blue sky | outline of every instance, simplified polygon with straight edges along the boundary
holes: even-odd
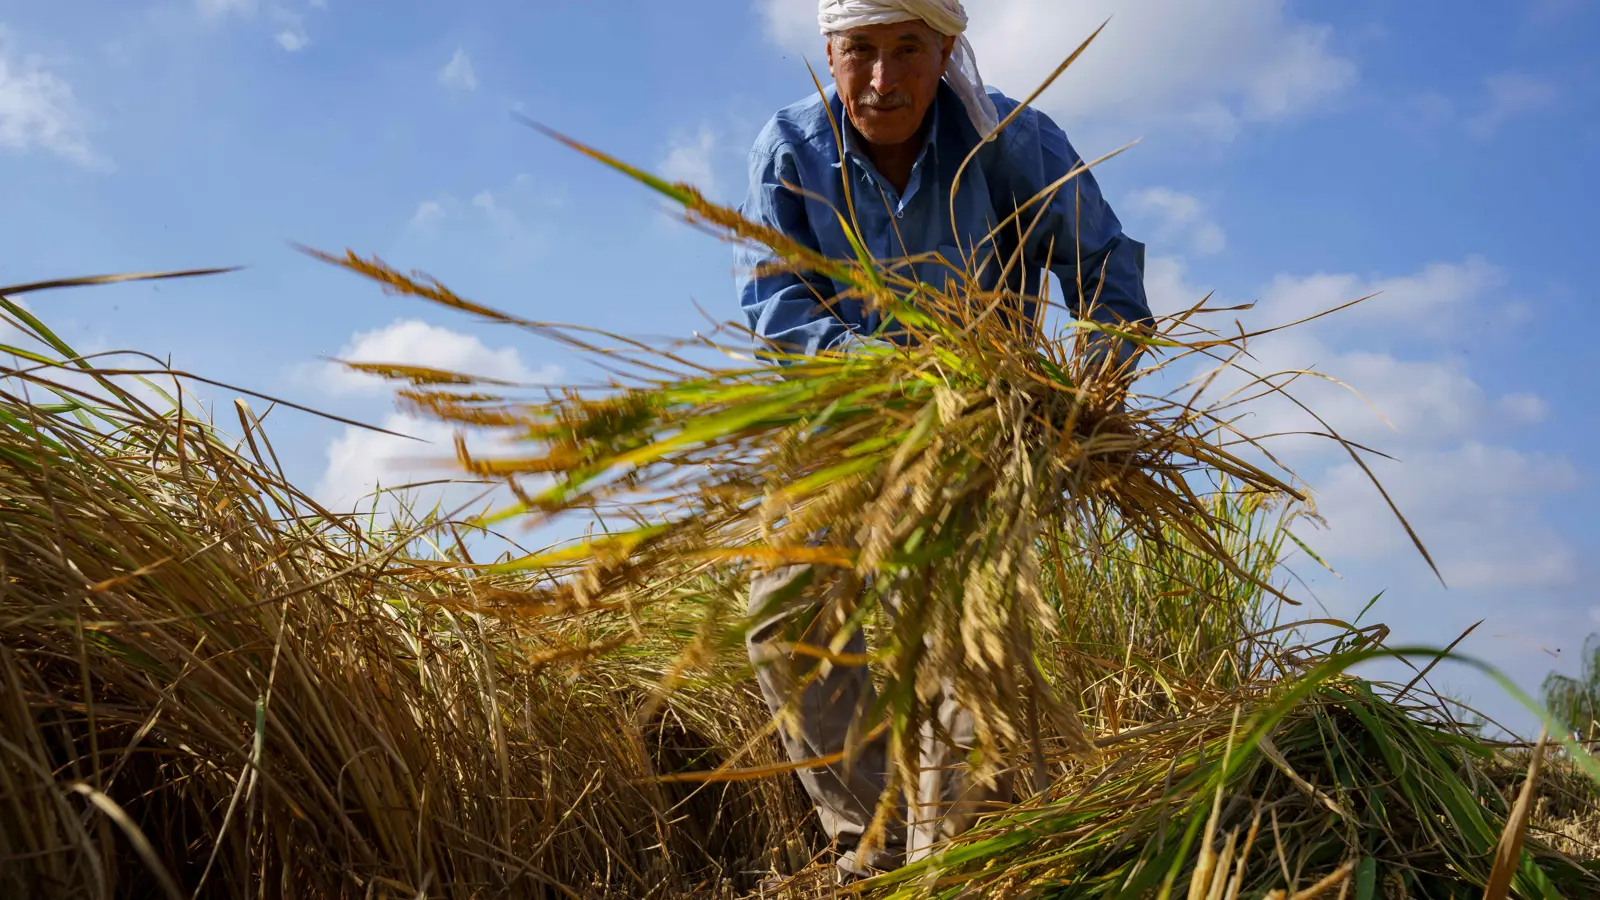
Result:
[[[139,348],[196,372],[436,439],[449,435],[395,415],[386,389],[321,366],[321,356],[379,354],[529,378],[570,376],[574,363],[540,341],[397,298],[291,250],[288,242],[361,252],[434,274],[462,293],[528,317],[663,335],[705,326],[694,303],[720,318],[737,317],[728,248],[665,219],[651,196],[513,121],[515,111],[733,201],[741,194],[746,149],[767,115],[811,90],[802,58],[822,63],[809,0],[705,0],[684,18],[673,4],[263,0],[83,0],[0,6],[0,284],[98,272],[241,264],[248,269],[219,279],[38,294],[31,305],[82,349]],[[1343,432],[1401,458],[1378,472],[1439,560],[1450,589],[1441,588],[1376,497],[1326,445],[1285,445],[1331,528],[1304,532],[1344,577],[1297,566],[1328,610],[1350,616],[1381,589],[1388,593],[1371,616],[1395,626],[1397,640],[1442,645],[1477,619],[1487,620],[1463,648],[1504,668],[1530,690],[1600,626],[1595,529],[1596,372],[1583,315],[1594,307],[1591,239],[1600,229],[1600,61],[1600,4],[1586,0],[1288,3],[1271,0],[972,0],[972,39],[988,82],[1020,98],[1108,14],[1112,23],[1086,57],[1040,101],[1089,157],[1140,139],[1098,175],[1129,231],[1150,245],[1149,287],[1159,313],[1216,291],[1219,303],[1259,302],[1251,322],[1279,322],[1383,289],[1367,306],[1259,344],[1266,368],[1313,368],[1353,383],[1389,418],[1329,386],[1302,393]],[[334,502],[359,494],[405,446],[308,416],[275,414],[273,433],[292,475]],[[1522,726],[1508,699],[1463,670],[1447,667],[1437,682]],[[1263,406],[1256,431],[1288,414]]]

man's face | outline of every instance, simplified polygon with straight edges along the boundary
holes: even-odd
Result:
[[[831,36],[827,45],[829,66],[851,122],[864,138],[875,145],[896,145],[913,139],[937,94],[938,86],[955,44],[955,37],[944,37],[919,20],[902,23],[864,26]]]

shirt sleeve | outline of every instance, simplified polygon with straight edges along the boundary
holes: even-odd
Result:
[[[1026,254],[1033,265],[1050,268],[1059,278],[1069,307],[1074,315],[1114,327],[1152,321],[1144,286],[1144,246],[1123,233],[1119,219],[1103,196],[1092,171],[1084,170],[1059,189],[1027,241]],[[1014,193],[1024,203],[1083,163],[1063,131],[1046,115],[1030,109],[1016,124],[1026,123],[1014,171],[1027,174]],[[1138,348],[1124,343],[1118,355],[1124,359]],[[1024,228],[1039,207],[1035,206],[1024,212]]]
[[[832,280],[820,275],[773,271],[757,275],[758,268],[780,262],[780,258],[764,245],[739,244],[735,252],[737,268],[736,283],[741,305],[752,332],[781,352],[813,354],[835,347],[853,335],[850,328],[819,301],[832,299],[835,293]],[[759,141],[750,154],[748,192],[739,210],[747,219],[783,233],[816,252],[819,244],[808,220],[804,199],[783,185],[801,183],[793,151],[785,144]]]

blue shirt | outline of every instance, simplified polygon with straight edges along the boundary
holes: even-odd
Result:
[[[930,112],[926,139],[902,194],[871,164],[834,88],[782,109],[763,127],[749,155],[749,190],[739,210],[748,218],[780,231],[829,258],[856,259],[834,209],[849,217],[840,170],[851,180],[856,215],[868,252],[881,264],[936,251],[958,269],[997,223],[1082,162],[1063,132],[1048,116],[1029,107],[978,153],[962,175],[952,220],[950,198],[957,169],[981,138],[955,92],[943,82]],[[1032,322],[1046,267],[1061,279],[1070,311],[1083,318],[1077,302],[1080,273],[1083,298],[1099,298],[1090,317],[1107,324],[1150,320],[1143,282],[1143,245],[1126,236],[1090,171],[1067,182],[1023,242],[1022,236],[1041,204],[1030,207],[994,241],[978,250],[977,261],[993,256],[980,277],[985,290],[996,290],[1000,268],[1022,242],[1021,265],[1013,266],[1007,286],[1021,298],[1020,315]],[[759,265],[778,261],[768,247],[741,245],[736,252],[739,300],[752,331],[786,351],[810,354],[837,347],[854,336],[902,339],[857,297],[840,297],[849,286],[815,273],[753,274]],[[939,262],[917,264],[904,274],[938,286],[953,273]],[[994,90],[988,91],[1002,120],[1020,104]],[[841,127],[846,165],[842,166],[827,108]]]

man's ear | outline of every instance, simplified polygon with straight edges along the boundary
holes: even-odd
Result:
[[[825,35],[826,47],[826,57],[830,74],[837,77],[834,68],[834,37],[831,35]]]
[[[941,50],[942,58],[941,71],[947,67],[954,50],[957,40],[957,36],[943,36],[941,40]]]

